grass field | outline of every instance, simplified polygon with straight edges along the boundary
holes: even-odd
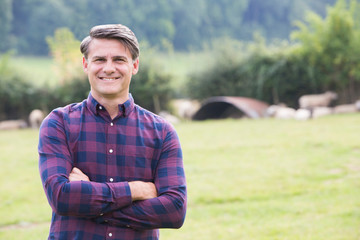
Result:
[[[355,240],[360,238],[360,114],[354,115],[332,116],[305,122],[266,119],[260,120],[229,120],[198,122],[187,122],[176,125],[182,144],[188,185],[188,207],[187,216],[184,226],[178,230],[161,230],[161,240],[185,239],[210,240],[226,239],[265,240],[269,239],[310,240]],[[51,213],[42,189],[38,172],[36,147],[38,138],[37,131],[30,130],[0,132],[0,181],[1,185],[0,194],[0,239],[46,239]]]

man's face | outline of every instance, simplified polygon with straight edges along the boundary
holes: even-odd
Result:
[[[113,100],[119,103],[123,103],[128,99],[129,87],[132,75],[137,74],[139,63],[139,59],[133,62],[130,51],[121,43],[114,39],[93,39],[89,46],[88,59],[83,58],[83,68],[88,77],[91,87],[93,97],[99,101],[103,100]]]

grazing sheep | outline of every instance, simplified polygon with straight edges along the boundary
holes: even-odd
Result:
[[[12,130],[16,129],[27,128],[28,126],[26,122],[26,121],[20,119],[18,120],[11,120],[1,121],[0,124],[0,130]]]
[[[337,99],[337,94],[334,92],[328,91],[326,92],[321,94],[305,95],[301,96],[299,99],[299,104],[300,108],[311,109],[311,110],[316,107],[328,107],[332,101]]]
[[[180,121],[177,117],[172,115],[168,112],[164,111],[161,111],[159,114],[159,116],[163,117],[165,119],[171,123],[172,124],[176,124],[180,122]]]
[[[333,108],[327,107],[316,107],[313,109],[312,116],[314,118],[316,118],[328,115],[331,115],[333,112]]]
[[[297,120],[301,120],[304,121],[310,119],[311,117],[311,111],[307,109],[298,109],[297,111],[296,109],[295,117],[293,117]]]
[[[201,105],[198,101],[194,100],[186,99],[176,99],[172,101],[171,104],[174,110],[175,115],[183,119],[191,119],[192,117],[200,107]]]
[[[360,100],[357,100],[355,103],[355,105],[358,111],[360,111]]]
[[[38,109],[34,109],[29,115],[29,122],[31,127],[35,129],[40,127],[41,124],[45,116],[45,115],[42,111]]]
[[[339,105],[334,107],[334,114],[350,113],[354,113],[358,111],[359,111],[356,106],[356,104],[346,104],[342,105]]]
[[[296,110],[292,108],[288,107],[281,106],[277,105],[272,105],[267,108],[266,113],[267,116],[276,118],[281,119],[292,119],[296,116],[295,115]]]

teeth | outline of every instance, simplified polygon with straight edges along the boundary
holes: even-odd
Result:
[[[103,80],[108,81],[112,81],[116,79],[114,78],[103,78]]]

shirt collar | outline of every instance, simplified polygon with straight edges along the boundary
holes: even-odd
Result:
[[[130,116],[129,115],[134,108],[134,100],[131,93],[129,93],[129,98],[124,104],[120,104],[119,106],[119,110],[123,109],[124,117]]]
[[[127,117],[130,114],[134,107],[135,103],[131,93],[129,93],[129,98],[125,103],[121,104],[118,105],[119,109],[119,115],[123,117]],[[102,105],[91,95],[91,92],[90,92],[87,99],[87,106],[90,111],[97,115],[99,114],[99,111],[101,111],[104,109]]]

